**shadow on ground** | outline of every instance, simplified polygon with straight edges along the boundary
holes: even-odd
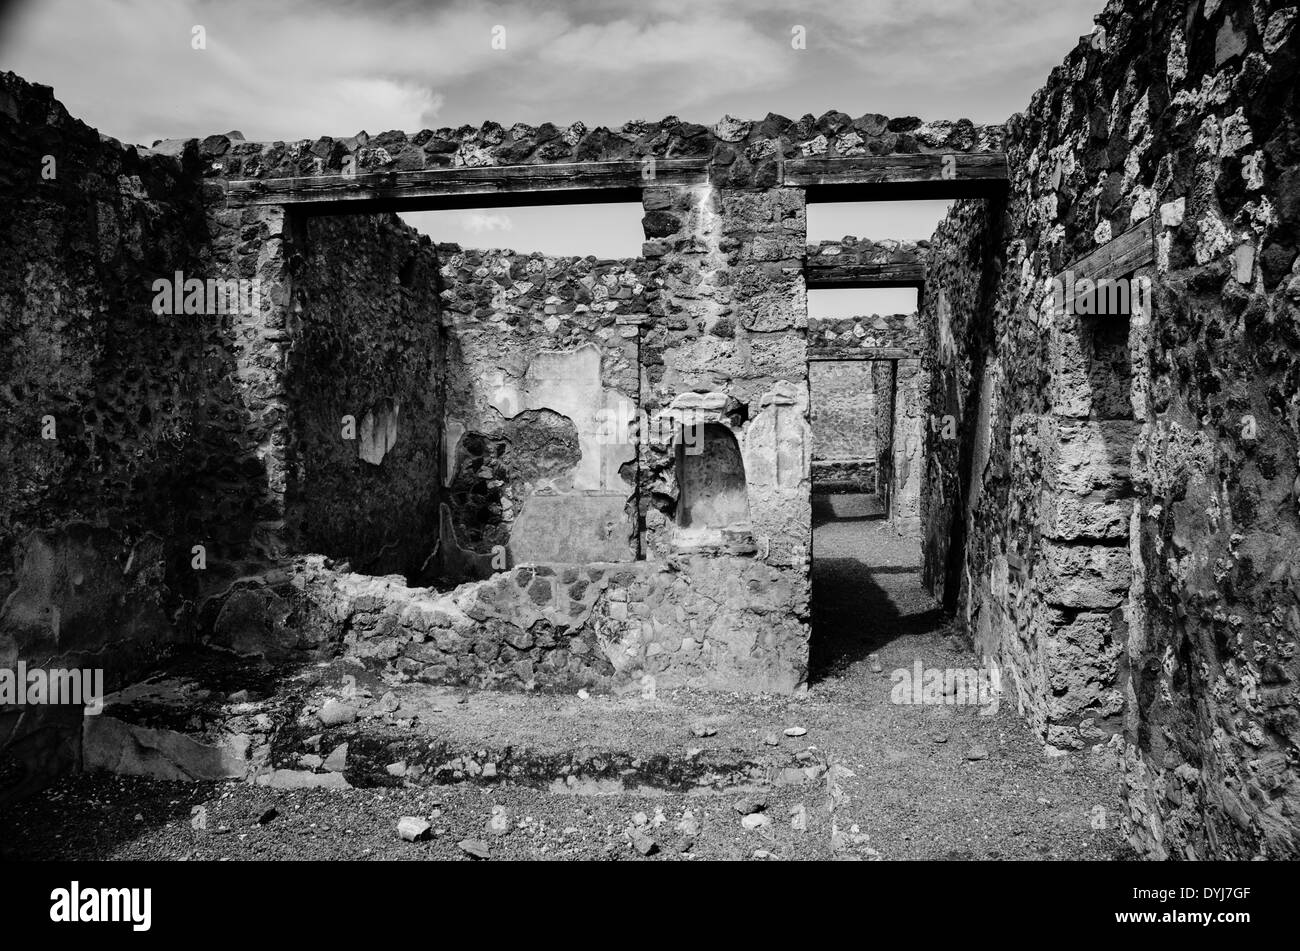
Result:
[[[921,554],[918,540],[899,538],[886,521],[868,519],[818,521],[814,525],[813,612],[810,654],[810,682],[814,684],[864,659],[901,637],[941,630],[948,623],[943,611],[921,586]]]

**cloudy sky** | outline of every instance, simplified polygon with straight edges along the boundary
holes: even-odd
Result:
[[[119,140],[148,145],[161,138],[198,136],[237,129],[250,140],[292,139],[497,122],[609,125],[672,115],[709,125],[725,114],[758,119],[770,111],[794,117],[828,110],[998,122],[1020,109],[1091,23],[1103,0],[578,0],[494,3],[396,0],[19,0],[0,13],[0,67],[52,87],[73,114]],[[629,254],[639,249],[639,212],[619,206],[579,210],[536,209],[430,213],[409,218],[438,240],[566,253]],[[896,208],[864,219],[861,208],[838,212],[828,207],[809,223],[813,238],[855,234],[920,238],[932,232],[935,210]],[[804,27],[806,49],[792,48],[795,26]],[[203,26],[207,48],[194,49],[194,27]],[[504,37],[504,49],[493,49],[493,36]]]

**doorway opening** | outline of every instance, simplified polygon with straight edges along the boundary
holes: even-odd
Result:
[[[866,204],[834,203],[809,205],[808,289],[810,418],[812,427],[813,627],[810,649],[810,679],[878,677],[892,642],[909,635],[939,632],[947,622],[943,611],[922,586],[920,497],[924,464],[927,388],[922,359],[927,344],[920,319],[924,300],[924,244],[951,205],[946,201],[892,201]]]

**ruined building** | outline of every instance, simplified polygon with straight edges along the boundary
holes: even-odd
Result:
[[[980,653],[997,661],[1022,714],[1055,750],[1117,745],[1131,842],[1148,857],[1294,857],[1300,849],[1300,734],[1296,650],[1300,627],[1300,123],[1297,8],[1275,0],[1113,0],[1024,111],[1000,126],[840,113],[698,125],[671,118],[607,128],[501,125],[253,144],[236,133],[135,148],[105,137],[68,115],[48,88],[0,76],[0,603],[0,662],[101,667],[121,687],[163,652],[200,642],[273,657],[340,650],[396,677],[487,687],[621,691],[644,683],[781,694],[805,689],[815,609],[809,586],[812,499],[841,485],[874,485],[897,532],[923,536],[927,581]],[[617,261],[469,250],[431,243],[398,220],[395,210],[631,199],[644,204],[643,254]],[[958,199],[930,242],[807,244],[807,203],[924,197]],[[1,776],[14,794],[80,762],[80,711],[0,709]],[[920,286],[918,315],[810,323],[807,288]],[[1071,304],[1081,281],[1150,289],[1101,314]]]

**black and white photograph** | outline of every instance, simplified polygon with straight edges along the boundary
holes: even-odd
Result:
[[[935,888],[985,903],[984,870],[1003,878],[997,908],[1079,935],[1207,933],[1220,944],[1279,917],[1287,896],[1266,883],[1300,852],[1300,10],[1292,0],[267,0],[21,0],[0,6],[0,861],[4,920],[74,935],[196,934],[195,894],[259,896],[268,936],[343,938],[320,907],[346,895],[390,924],[461,907],[494,926],[530,890],[525,936],[545,940],[533,862],[560,862],[565,928],[581,926],[580,895],[603,907],[653,889],[670,906],[707,891],[719,926],[772,909],[835,919],[840,905],[932,917]],[[428,909],[410,892],[413,861],[435,867]],[[825,893],[791,863],[834,862],[837,874]]]

